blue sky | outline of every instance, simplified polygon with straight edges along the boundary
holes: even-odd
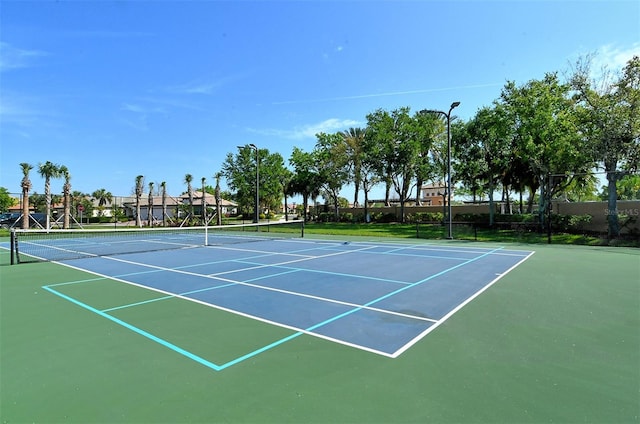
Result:
[[[48,160],[69,167],[73,189],[90,193],[102,187],[118,196],[131,195],[136,175],[144,175],[147,183],[166,181],[169,193],[176,196],[185,190],[184,175],[190,173],[198,187],[203,176],[211,186],[227,154],[248,142],[281,154],[287,162],[294,146],[312,151],[317,131],[332,132],[366,124],[366,115],[379,108],[447,109],[453,100],[462,102],[455,114],[469,120],[479,108],[495,100],[508,79],[520,84],[543,77],[545,72],[565,72],[580,55],[597,52],[596,65],[606,64],[614,70],[640,51],[640,1],[126,1],[1,1],[0,8],[0,186],[19,194],[22,161],[36,166]],[[34,190],[43,194],[44,182],[34,169],[31,174]],[[52,191],[61,192],[62,180],[52,182]],[[352,200],[353,189],[346,186],[342,194]],[[382,196],[382,186],[372,196]]]

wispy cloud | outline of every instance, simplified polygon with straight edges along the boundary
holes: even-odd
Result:
[[[48,55],[48,53],[38,50],[34,50],[22,49],[5,42],[0,42],[0,71],[5,71],[15,69],[30,67],[36,59]]]
[[[157,114],[165,114],[166,110],[163,108],[158,106],[138,103],[123,103],[121,107],[121,111],[128,112],[122,120],[123,123],[139,131],[149,131],[149,116]]]
[[[313,138],[319,133],[331,133],[352,127],[362,125],[362,123],[355,120],[331,118],[318,123],[295,127],[289,130],[275,129],[260,129],[248,128],[247,131],[257,134],[296,140],[311,138]]]
[[[582,48],[569,57],[570,67],[575,63],[583,58],[588,58],[590,65],[590,76],[595,81],[602,81],[615,76],[620,73],[629,60],[634,56],[640,56],[640,41],[625,47],[619,45],[609,44],[604,45],[593,51],[586,51]]]
[[[167,116],[179,110],[197,111],[200,112],[207,110],[190,102],[168,98],[147,96],[145,97],[137,97],[131,101],[127,102],[123,102],[120,106],[120,111],[124,112],[121,121],[128,126],[140,131],[148,131],[150,128],[150,119],[154,116]]]
[[[272,102],[273,105],[302,104],[303,103],[315,103],[337,101],[370,98],[393,96],[418,94],[435,92],[456,90],[477,88],[494,87],[503,85],[505,83],[488,83],[486,84],[479,84],[458,86],[434,88],[412,90],[377,93],[373,93],[357,95],[323,98],[280,101]]]
[[[70,37],[91,38],[126,38],[149,37],[155,36],[155,34],[149,32],[131,31],[121,31],[105,30],[95,29],[93,30],[75,30],[61,31],[60,34],[64,36]]]
[[[44,131],[49,131],[62,125],[61,115],[58,109],[46,106],[40,98],[15,93],[8,90],[3,90],[0,100],[0,126],[6,134],[13,134],[26,138],[30,137],[33,132]]]
[[[220,77],[216,77],[196,80],[185,83],[167,87],[166,91],[177,94],[190,94],[209,95],[217,93],[222,88],[245,78],[249,74],[243,73]]]
[[[121,109],[121,110],[130,112],[144,114],[163,113],[167,112],[163,108],[155,106],[150,107],[139,104],[129,103],[123,103]]]
[[[594,68],[599,69],[605,67],[615,72],[620,71],[633,56],[640,56],[640,42],[637,42],[626,48],[611,44],[605,45],[598,49],[594,58]]]

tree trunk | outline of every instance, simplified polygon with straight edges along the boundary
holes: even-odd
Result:
[[[522,214],[523,212],[523,193],[521,189],[519,192],[519,214]]]
[[[607,211],[608,233],[608,238],[617,238],[620,234],[620,230],[617,209],[617,187],[616,183],[620,177],[620,174],[616,172],[607,172],[608,188],[608,204]]]
[[[51,204],[52,198],[50,190],[50,181],[48,177],[46,177],[45,180],[45,188],[46,210],[46,215],[45,219],[46,225],[45,229],[48,230],[50,229],[50,222]]]
[[[64,191],[64,215],[63,228],[67,229],[70,228],[71,201],[70,196],[70,188],[68,184],[65,184]]]
[[[355,188],[354,189],[354,201],[353,206],[355,207],[359,207],[359,203],[358,199],[359,195],[360,185],[359,181],[355,181],[354,184]]]
[[[216,201],[216,217],[217,221],[216,222],[218,226],[222,225],[222,219],[221,215],[222,211],[221,198],[221,194],[219,184],[217,184],[215,193]]]
[[[308,202],[308,195],[303,195],[303,219],[306,223],[308,219],[309,218],[307,218]]]
[[[418,179],[416,183],[416,198],[415,205],[418,206],[422,206],[421,199],[421,188],[423,184],[423,181],[420,179]]]
[[[136,195],[136,226],[140,228],[142,227],[142,223],[140,213],[140,195]]]
[[[24,229],[28,229],[29,227],[30,214],[29,213],[29,194],[28,190],[24,189],[23,188],[22,201],[22,228]]]
[[[390,193],[392,184],[393,183],[389,180],[386,181],[385,192],[385,206],[390,206]]]
[[[368,184],[364,183],[363,187],[364,191],[364,219],[367,224],[369,222],[368,211]]]
[[[489,198],[489,226],[493,228],[494,222],[494,190],[493,181],[492,177],[490,177],[489,184],[489,190],[488,194]]]

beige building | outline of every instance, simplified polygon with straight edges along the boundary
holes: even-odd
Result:
[[[421,188],[421,200],[424,206],[441,206],[446,205],[446,184],[440,182],[435,183],[423,184]]]

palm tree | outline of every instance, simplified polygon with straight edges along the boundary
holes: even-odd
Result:
[[[64,177],[65,181],[63,188],[64,219],[63,224],[63,228],[68,229],[70,225],[71,197],[70,198],[71,188],[71,184],[70,182],[71,176],[67,167],[63,165],[59,167],[60,174]]]
[[[136,207],[136,226],[142,227],[142,224],[140,216],[140,203],[143,192],[144,184],[144,176],[138,175],[135,180],[135,185]]]
[[[279,178],[281,186],[284,199],[284,205],[285,221],[288,221],[288,197],[290,189],[289,186],[293,177],[293,173],[289,170],[285,168],[283,168],[281,173],[279,174]]]
[[[216,182],[215,192],[216,208],[216,214],[217,224],[218,226],[222,225],[221,214],[221,196],[220,183],[221,173],[219,172],[214,175]]]
[[[167,199],[166,186],[166,182],[164,181],[160,183],[162,199],[162,223],[163,227],[166,227],[167,221]]]
[[[102,188],[93,192],[91,196],[98,202],[99,215],[102,216],[104,208],[106,204],[111,202],[113,198],[112,194],[103,188]]]
[[[202,188],[202,204],[201,202],[202,210],[202,219],[203,225],[207,225],[206,203],[206,198],[205,194],[206,192],[205,190],[206,178],[204,177],[201,178]]]
[[[154,184],[153,182],[149,182],[148,187],[149,187],[148,202],[148,224],[151,228],[153,225],[153,188]]]
[[[194,215],[193,196],[193,192],[192,188],[191,183],[193,180],[193,178],[191,174],[186,174],[184,178],[184,181],[187,185],[187,192],[189,197],[190,213],[189,218],[191,219]]]
[[[22,192],[22,212],[23,216],[22,223],[22,228],[25,229],[29,228],[29,193],[32,187],[32,184],[29,178],[29,173],[33,166],[27,163],[19,163],[23,173],[23,178],[21,182]]]
[[[346,151],[352,172],[355,189],[354,198],[354,205],[355,207],[359,206],[358,197],[362,180],[361,159],[364,141],[365,141],[365,130],[361,128],[349,128],[349,130],[341,132],[342,137],[346,146]]]
[[[58,178],[60,175],[60,166],[47,161],[43,164],[39,164],[38,172],[45,180],[45,188],[46,210],[46,230],[50,229],[51,200],[51,193],[50,182],[51,178]]]

